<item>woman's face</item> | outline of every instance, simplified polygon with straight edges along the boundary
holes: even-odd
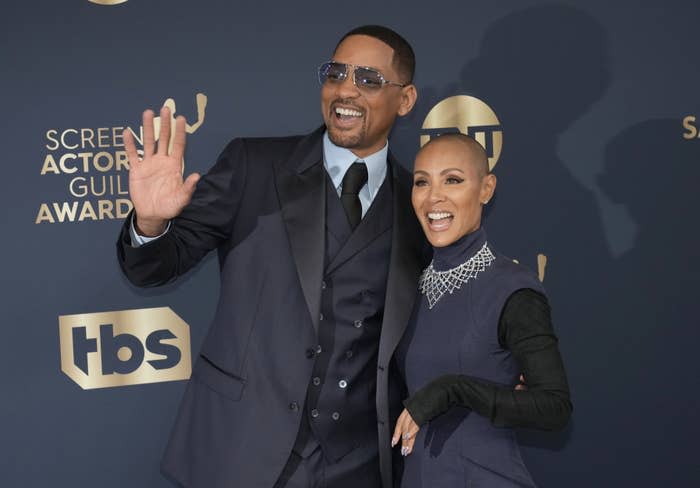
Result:
[[[481,169],[475,153],[461,140],[447,139],[443,141],[438,140],[428,145],[419,152],[415,161],[412,200],[414,210],[428,240],[435,247],[444,247],[454,242],[463,236],[480,228],[482,205],[492,197],[496,184],[496,177]]]

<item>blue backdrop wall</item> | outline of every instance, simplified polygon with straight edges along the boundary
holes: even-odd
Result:
[[[141,110],[159,107],[169,98],[192,125],[186,156],[186,172],[206,170],[231,137],[304,133],[321,124],[315,67],[329,58],[339,36],[357,24],[389,24],[413,43],[417,56],[418,107],[395,127],[390,146],[405,166],[411,167],[426,116],[439,101],[462,94],[484,101],[498,117],[503,144],[495,171],[500,183],[485,224],[498,249],[540,272],[553,304],[554,319],[572,387],[575,410],[570,426],[562,434],[521,433],[526,460],[541,487],[700,486],[697,351],[700,335],[696,305],[700,236],[697,224],[700,145],[695,117],[700,115],[700,34],[697,29],[700,7],[694,1],[536,1],[332,2],[133,0],[109,6],[82,0],[37,0],[4,5],[2,17],[2,192],[2,336],[0,348],[4,382],[0,413],[0,486],[170,487],[158,472],[159,461],[185,383],[161,376],[123,386],[75,383],[82,373],[65,366],[81,356],[68,346],[76,324],[94,322],[84,338],[97,337],[98,313],[168,307],[189,325],[192,355],[196,355],[214,311],[218,292],[217,267],[213,255],[177,284],[150,290],[135,289],[120,275],[113,245],[129,204],[119,128],[130,126],[139,135]],[[131,325],[149,332],[170,327],[145,320]],[[188,362],[189,343],[179,334],[180,364]],[[96,363],[91,359],[81,371],[94,379]]]

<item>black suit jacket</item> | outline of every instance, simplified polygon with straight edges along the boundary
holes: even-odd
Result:
[[[185,486],[213,488],[227,486],[272,487],[290,454],[297,433],[313,364],[307,357],[309,348],[316,343],[324,256],[325,202],[325,173],[322,150],[323,127],[309,135],[283,138],[236,139],[227,146],[212,169],[199,182],[192,201],[172,223],[169,231],[162,237],[138,248],[131,246],[127,219],[117,246],[120,265],[131,282],[139,286],[153,286],[169,282],[195,265],[209,250],[218,249],[221,275],[220,298],[216,314],[195,365],[162,463],[164,473]],[[392,178],[394,201],[392,240],[386,298],[378,358],[376,401],[381,472],[384,487],[392,487],[391,430],[400,409],[401,394],[390,380],[392,356],[409,318],[421,265],[419,258],[423,239],[410,204],[411,175],[390,156],[388,177]]]

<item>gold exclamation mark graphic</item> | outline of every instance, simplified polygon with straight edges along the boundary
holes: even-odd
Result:
[[[546,265],[547,265],[547,261],[548,259],[546,255],[542,254],[538,254],[537,257],[538,273],[538,277],[541,283],[542,282],[544,281]]]

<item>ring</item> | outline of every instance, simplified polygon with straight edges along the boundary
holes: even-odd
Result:
[[[410,439],[411,435],[409,433],[405,433],[402,435],[402,439],[406,440],[409,439]]]

